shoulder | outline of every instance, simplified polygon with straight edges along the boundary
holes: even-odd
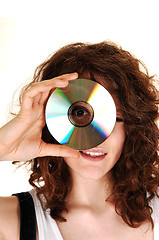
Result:
[[[10,240],[19,239],[20,227],[20,217],[19,202],[17,197],[16,196],[12,196],[10,197],[0,197],[0,237],[1,237],[0,239],[5,239]]]

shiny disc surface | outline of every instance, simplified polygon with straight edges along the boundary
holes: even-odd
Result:
[[[113,130],[116,120],[116,109],[115,104],[112,97],[108,91],[104,87],[98,83],[91,80],[83,79],[78,79],[69,82],[69,85],[65,88],[56,88],[49,98],[46,107],[45,115],[46,119],[46,123],[49,130],[52,135],[58,142],[79,150],[84,150],[92,148],[100,144],[107,139]]]

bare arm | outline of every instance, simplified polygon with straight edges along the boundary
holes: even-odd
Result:
[[[0,197],[0,240],[4,240],[2,239],[9,240],[17,240],[19,239],[20,229],[20,220],[19,205],[17,197],[13,196],[14,197]]]
[[[26,161],[32,159],[36,157],[45,156],[61,156],[66,157],[70,156],[77,157],[79,156],[79,152],[68,147],[61,145],[57,145],[45,143],[41,138],[42,134],[42,130],[45,125],[45,105],[51,91],[58,87],[62,88],[67,86],[69,81],[77,78],[78,74],[74,73],[75,74],[67,74],[57,77],[53,79],[44,81],[39,83],[34,83],[29,89],[25,91],[20,112],[16,117],[1,128],[0,129],[0,161]],[[20,230],[20,226],[19,207],[18,200],[15,196],[13,197],[0,197],[0,240],[4,239],[11,240],[15,240],[19,239]]]

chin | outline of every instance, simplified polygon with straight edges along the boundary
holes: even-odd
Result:
[[[83,171],[78,172],[77,174],[81,176],[83,178],[93,180],[97,180],[102,178],[105,177],[105,176],[107,172],[103,172],[103,170],[97,168],[89,167],[89,169],[87,168]]]

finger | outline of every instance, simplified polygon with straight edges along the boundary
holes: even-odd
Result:
[[[78,73],[70,73],[72,74],[67,74],[61,75],[57,77],[47,80],[45,80],[41,82],[37,83],[42,85],[45,86],[50,86],[52,88],[61,87],[59,86],[55,86],[58,84],[62,84],[62,86],[67,83],[67,85],[69,81],[74,80],[78,78]]]
[[[40,102],[44,93],[40,93],[38,94],[34,97],[34,101],[33,102],[34,106],[39,105]]]
[[[73,80],[77,78],[78,77],[78,73],[77,72],[71,73],[61,75],[55,78],[63,80],[69,80],[67,81],[72,80]]]
[[[78,77],[78,73],[75,72],[75,73],[64,74],[51,79],[40,81],[42,82],[38,82],[38,84],[44,85],[48,86],[49,84],[49,86],[53,84],[53,87],[57,81],[58,84],[58,81],[66,82],[77,79]]]
[[[78,158],[80,156],[79,151],[73,149],[69,147],[62,145],[58,144],[60,145],[50,144],[43,142],[41,148],[40,152],[39,153],[39,157],[46,156],[54,156],[69,157]]]
[[[47,91],[51,89],[52,88],[62,87],[66,87],[68,85],[68,81],[71,80],[75,80],[78,76],[78,74],[77,73],[74,73],[70,74],[65,74],[49,80],[41,81],[43,82],[33,83],[29,89],[24,92],[24,96],[33,97],[40,92]]]
[[[43,82],[33,83],[31,87],[25,91],[23,97],[22,108],[26,109],[26,110],[31,108],[33,106],[33,102],[36,96],[40,94],[40,98],[38,97],[37,96],[38,100],[39,98],[38,103],[41,97],[42,100],[39,102],[41,102],[45,100],[42,96],[41,93],[48,92],[48,94],[50,90],[53,90],[58,87],[61,88],[67,87],[69,79],[70,80],[76,80],[74,79],[78,77],[78,74],[77,73],[73,73],[69,74],[65,74],[49,80],[41,81]]]
[[[37,83],[24,93],[23,98],[22,104],[22,108],[29,109],[33,106],[34,99],[37,102],[39,102],[40,99],[45,99],[42,96],[45,92],[49,94],[50,90],[56,87],[63,88],[67,86],[68,84],[68,82],[60,80],[57,80],[54,84],[50,85],[41,84]]]
[[[51,91],[43,93],[39,101],[39,104],[44,105],[46,105],[46,103],[48,99],[52,92],[53,91]]]

